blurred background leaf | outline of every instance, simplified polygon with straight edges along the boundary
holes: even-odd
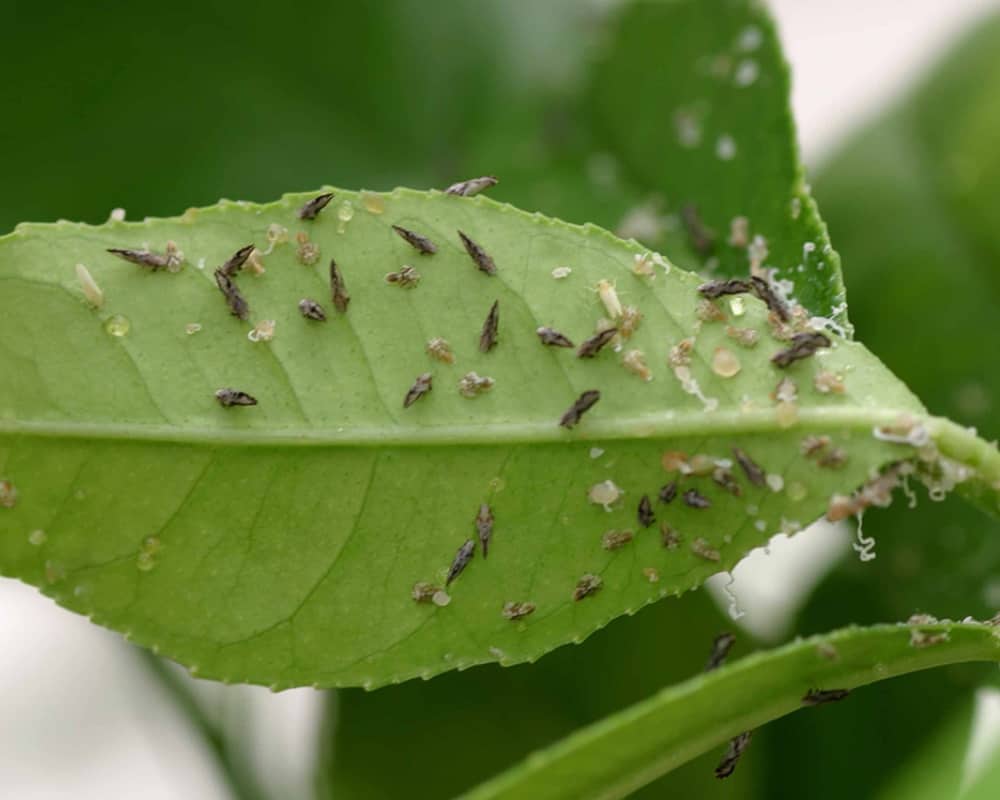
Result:
[[[670,211],[662,232],[664,252],[684,267],[744,276],[750,265],[746,240],[759,234],[765,238],[768,252],[761,264],[778,269],[775,278],[793,283],[793,296],[815,315],[830,316],[846,324],[845,296],[839,261],[804,179],[789,101],[789,73],[771,17],[762,3],[745,0],[718,3],[642,0],[624,5],[594,65],[590,90],[593,124],[607,151],[615,155],[624,176],[651,195],[649,213]],[[734,219],[744,217],[748,228],[741,237],[732,237]]]
[[[815,182],[817,199],[841,253],[856,334],[937,413],[977,427],[988,438],[1000,434],[1000,373],[992,367],[999,339],[994,322],[1000,296],[1000,150],[1000,116],[995,98],[1000,81],[1000,16],[976,28],[895,107],[854,134],[820,170]],[[888,509],[868,512],[863,529],[878,540],[878,559],[867,563],[847,558],[816,591],[794,627],[798,635],[820,632],[849,621],[863,624],[904,619],[917,612],[945,618],[989,618],[1000,605],[1000,525],[955,497],[934,504],[921,492],[918,508],[911,512],[902,496]],[[976,687],[1000,684],[996,669],[974,664],[910,676],[855,695],[825,712],[821,723],[794,714],[771,725],[757,737],[767,785],[778,795],[824,798],[874,795],[881,785],[892,798],[893,785],[910,786],[911,773],[932,752],[945,720],[969,708]],[[957,792],[957,784],[941,780],[949,766],[943,763],[935,784]],[[850,741],[850,769],[833,767],[844,761],[843,744]],[[955,794],[928,794],[941,799]]]
[[[504,172],[507,163],[528,163],[539,146],[546,98],[564,93],[598,22],[597,3],[570,0],[493,2],[450,0],[445,10],[432,13],[418,0],[336,4],[305,0],[285,14],[266,4],[214,2],[198,4],[76,4],[58,0],[47,5],[17,4],[1,33],[5,82],[16,91],[18,124],[0,128],[5,192],[0,200],[0,228],[6,231],[23,220],[46,221],[56,216],[92,222],[104,221],[113,206],[123,206],[135,216],[175,214],[189,206],[209,204],[222,196],[259,201],[326,183],[382,189],[402,185],[442,185],[478,172]],[[480,164],[477,150],[502,159]]]

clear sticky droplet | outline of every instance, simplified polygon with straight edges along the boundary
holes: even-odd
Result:
[[[353,219],[355,213],[353,204],[349,200],[345,200],[338,206],[337,215],[339,222],[338,233],[344,233],[346,229],[346,225]]]
[[[371,214],[379,215],[383,213],[385,209],[385,202],[384,197],[374,192],[362,191],[359,196],[363,207]]]
[[[131,325],[129,319],[124,316],[119,314],[115,314],[108,318],[104,323],[104,330],[110,335],[116,337],[124,337],[129,333]]]
[[[798,420],[798,407],[795,402],[781,401],[776,405],[776,420],[781,428],[789,428],[795,425]]]
[[[791,501],[798,502],[804,499],[807,495],[808,491],[805,485],[799,482],[792,482],[787,485],[786,494]]]
[[[47,535],[44,530],[38,529],[29,532],[28,539],[29,543],[35,546],[42,546],[47,540]]]
[[[136,565],[139,570],[145,572],[151,571],[155,565],[155,558],[153,554],[147,551],[143,550],[138,555],[136,559]]]

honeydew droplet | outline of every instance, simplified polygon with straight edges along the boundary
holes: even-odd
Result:
[[[799,482],[792,482],[787,485],[786,493],[789,499],[794,502],[798,502],[806,498],[808,491],[805,485]]]
[[[155,536],[149,536],[144,539],[142,547],[143,551],[151,555],[155,555],[161,549],[162,545],[160,539]]]
[[[116,314],[109,317],[104,324],[104,330],[110,335],[116,337],[124,337],[129,333],[131,325],[128,318],[120,314]]]
[[[776,420],[780,428],[788,428],[794,426],[798,420],[798,407],[796,403],[787,401],[780,401],[776,407]]]
[[[734,353],[728,349],[723,347],[717,347],[714,352],[711,365],[712,371],[719,376],[723,378],[730,378],[738,374],[741,370],[741,364],[738,357]]]
[[[153,554],[144,550],[138,554],[136,561],[136,565],[140,571],[147,572],[151,571],[155,565],[155,558]]]
[[[437,590],[432,596],[432,602],[439,607],[445,607],[449,605],[452,599],[450,595],[443,590]]]
[[[47,541],[47,534],[42,529],[37,529],[29,532],[28,539],[29,543],[35,546],[40,546]]]
[[[349,200],[345,200],[338,206],[337,215],[339,222],[338,233],[344,233],[346,229],[346,225],[353,219],[355,213],[353,204]]]
[[[784,480],[781,475],[773,473],[766,474],[766,483],[771,490],[776,493],[781,491],[784,487]]]
[[[359,196],[362,204],[368,212],[377,215],[381,215],[385,209],[385,202],[383,197],[376,193],[368,191],[362,191]]]

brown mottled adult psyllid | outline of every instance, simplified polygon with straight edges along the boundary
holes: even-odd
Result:
[[[214,270],[214,276],[218,287],[222,293],[229,308],[231,314],[242,320],[246,320],[249,315],[249,305],[230,276],[221,268]]]
[[[315,219],[319,212],[325,208],[334,197],[334,193],[330,192],[321,194],[307,202],[297,210],[297,214],[298,218],[304,220],[311,220]]]
[[[450,584],[465,568],[472,559],[475,552],[475,540],[469,539],[458,549],[448,572],[446,580],[446,586]]]
[[[760,276],[755,275],[750,278],[752,288],[754,293],[759,299],[765,303],[769,310],[775,314],[781,322],[788,322],[791,317],[787,306],[775,291],[769,282]]]
[[[404,408],[411,407],[415,401],[432,390],[432,379],[433,377],[431,373],[423,373],[417,377],[414,383],[410,388],[405,396],[403,404]]]
[[[218,390],[214,393],[217,400],[223,407],[242,406],[252,406],[257,405],[257,399],[246,392],[230,388],[223,388]]]
[[[329,273],[332,302],[337,310],[342,313],[346,312],[350,299],[343,277],[334,259],[331,259],[329,267]]]
[[[497,343],[497,339],[499,320],[498,299],[492,305],[484,323],[481,332],[479,342],[479,348],[481,352],[485,353],[490,351]]]
[[[178,271],[183,261],[183,255],[177,248],[175,242],[167,241],[165,253],[161,254],[153,252],[147,249],[138,250],[132,249],[108,248],[107,252],[127,261],[147,268],[154,272],[164,268],[174,272]]]
[[[772,363],[781,368],[786,368],[796,361],[812,356],[817,350],[831,346],[831,340],[824,334],[812,330],[794,335],[788,348],[777,353],[771,358]]]
[[[398,225],[392,225],[392,229],[405,241],[415,249],[422,255],[430,255],[437,252],[437,246],[428,238],[411,230]]]
[[[563,415],[560,420],[559,425],[567,428],[572,428],[581,421],[582,415],[596,404],[599,400],[601,396],[599,390],[587,390],[582,393],[568,410]]]
[[[810,689],[802,698],[803,705],[814,706],[835,702],[842,700],[849,695],[849,689],[833,689],[829,690],[815,689]]]
[[[720,779],[724,779],[728,777],[733,773],[742,754],[749,744],[752,736],[752,731],[746,731],[738,735],[730,740],[727,751],[718,765],[715,769],[715,776]]]
[[[497,269],[492,257],[488,255],[482,247],[471,239],[461,231],[457,232],[466,251],[478,269],[484,273],[491,276],[496,274]]]
[[[644,527],[650,527],[655,521],[655,517],[650,499],[648,494],[644,494],[639,501],[637,512],[637,517],[640,524]]]
[[[762,488],[766,482],[766,477],[763,469],[750,458],[745,451],[738,447],[733,447],[732,452],[737,462],[743,470],[750,482],[754,485]]]
[[[708,299],[714,299],[726,295],[730,295],[748,293],[752,292],[752,286],[749,280],[737,278],[710,281],[699,286],[698,291],[704,297]]]
[[[303,298],[298,302],[298,307],[302,315],[307,318],[318,321],[326,321],[326,316],[325,312],[320,304],[315,301],[308,298]]]
[[[593,358],[611,341],[618,332],[617,328],[611,327],[603,330],[586,340],[579,347],[576,354],[578,358]]]
[[[658,497],[661,503],[668,504],[672,502],[676,498],[678,491],[678,485],[676,479],[664,485],[660,490],[658,494]]]
[[[256,247],[252,244],[243,247],[236,251],[224,264],[219,267],[219,271],[223,272],[227,277],[232,278],[236,276],[242,268]]]
[[[498,179],[493,176],[483,176],[452,184],[445,191],[446,194],[469,197],[476,195],[485,190],[493,187],[498,183]]]
[[[573,342],[567,337],[561,333],[549,327],[542,326],[537,328],[536,332],[542,344],[550,346],[569,348],[575,347]]]
[[[705,667],[704,671],[709,672],[718,668],[723,664],[736,640],[735,634],[727,632],[717,636],[713,641],[712,648],[709,659]]]
[[[685,504],[691,508],[702,509],[708,509],[711,505],[710,501],[696,489],[689,489],[683,493],[682,497]]]

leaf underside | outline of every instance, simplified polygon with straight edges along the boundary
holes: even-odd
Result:
[[[634,258],[645,251],[591,227],[578,228],[480,199],[398,190],[376,198],[338,190],[334,203],[314,221],[299,221],[294,211],[312,195],[289,196],[266,206],[232,202],[146,223],[26,225],[0,241],[0,372],[0,475],[19,492],[14,508],[0,508],[0,570],[38,586],[61,603],[212,678],[272,685],[379,685],[489,661],[528,662],[654,600],[693,588],[778,532],[822,515],[833,492],[848,493],[880,466],[911,454],[911,448],[873,439],[872,427],[922,407],[861,345],[841,340],[783,372],[768,360],[787,344],[771,338],[764,304],[746,295],[740,316],[720,300],[726,322],[701,322],[696,317],[701,277],[667,266],[653,278],[633,274]],[[656,504],[657,490],[676,476],[660,466],[665,450],[730,459],[737,445],[774,477],[771,488],[753,487],[733,464],[739,498],[704,477],[683,478],[680,489],[697,488],[713,505],[708,509]],[[644,318],[621,353],[608,347],[592,360],[540,344],[534,329],[548,324],[581,343],[607,313],[595,288],[604,279]],[[267,273],[236,278],[252,309],[248,323],[230,316],[210,272],[250,241],[262,249],[271,224],[286,225],[292,238],[263,259]],[[485,502],[496,519],[488,560],[479,553],[450,586],[448,606],[413,602],[410,589],[420,580],[441,586],[457,548],[475,535],[474,519]],[[162,247],[175,240],[188,259],[181,273],[149,272],[106,254],[106,247]],[[690,369],[716,410],[684,391],[666,364],[669,349],[698,330]],[[827,434],[848,456],[841,468],[823,468],[799,451],[806,434]],[[785,374],[799,386],[798,423],[780,427],[771,393]],[[335,256],[353,299],[345,315],[328,303],[327,260]],[[479,273],[457,239],[460,229],[483,247],[498,264],[495,278]],[[572,431],[556,424],[572,402],[590,388],[603,396]],[[100,310],[89,308],[73,274],[77,262],[86,264],[107,299]],[[439,253],[421,257],[389,228],[401,224],[433,239]],[[486,355],[477,350],[484,317],[499,300],[499,344]],[[495,379],[493,389],[471,400],[458,394],[458,381],[469,370]],[[212,394],[224,386],[249,392],[260,401],[254,408],[221,408]],[[718,347],[730,349],[743,365],[737,376],[723,380],[708,367]],[[608,510],[588,501],[588,488],[609,479],[625,492]],[[321,262],[305,267],[295,259],[295,234],[302,230],[321,248]],[[845,376],[844,394],[820,394],[812,384],[820,369]],[[432,372],[434,389],[405,410],[402,401],[418,374]],[[654,379],[647,382],[623,368],[623,353],[641,349]],[[724,333],[728,324],[759,330],[760,345],[744,350]],[[412,264],[423,277],[411,290],[386,283],[384,275]],[[432,361],[424,344],[438,335],[452,343],[454,365]],[[296,305],[305,296],[328,306],[325,324],[302,318]],[[574,602],[573,589],[584,574],[600,575],[604,586],[594,595]],[[601,546],[609,529],[632,530],[636,540],[611,553]],[[657,523],[640,528],[635,509],[643,493],[653,498]],[[536,612],[514,623],[500,613],[506,602],[532,602]],[[276,321],[274,340],[253,343],[246,334],[260,320]],[[658,525],[666,521],[679,535],[676,549],[663,548]],[[558,265],[574,270],[565,280],[551,277]]]

